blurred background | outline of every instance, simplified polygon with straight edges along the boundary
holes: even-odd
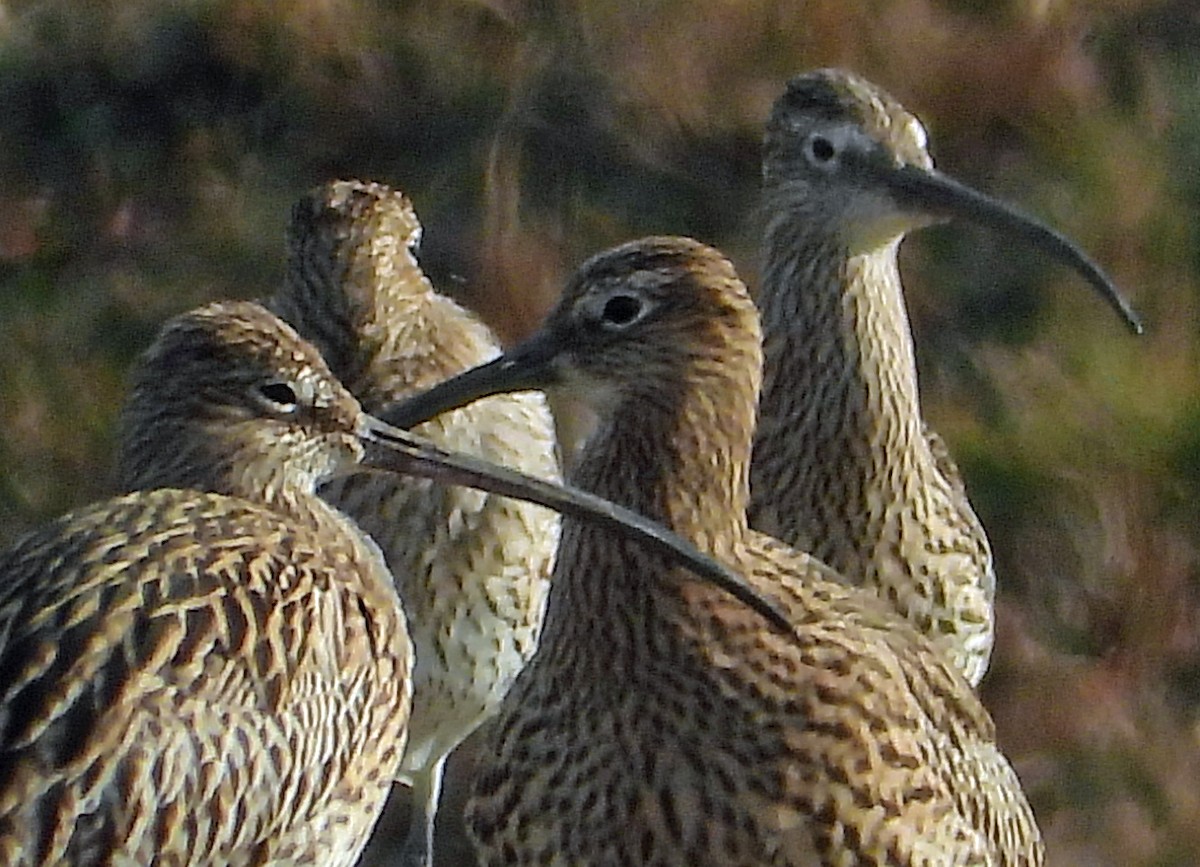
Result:
[[[529,333],[573,266],[600,247],[651,232],[691,234],[725,249],[754,283],[758,144],[765,113],[790,74],[818,65],[847,65],[885,87],[925,121],[941,169],[1032,212],[1073,236],[1128,290],[1150,327],[1135,339],[1075,275],[962,225],[924,230],[902,248],[927,418],[949,441],[995,548],[999,581],[999,644],[982,693],[1037,811],[1053,865],[1191,865],[1200,863],[1200,274],[1200,12],[1195,3],[1152,0],[714,0],[706,3],[593,0],[229,0],[225,2],[150,0],[0,2],[0,545],[60,512],[110,493],[110,454],[126,369],[167,316],[213,298],[266,296],[282,278],[284,228],[291,203],[310,186],[338,176],[385,181],[410,193],[426,226],[422,260],[441,288],[479,310],[508,342]],[[469,865],[456,823],[468,762],[456,761],[442,820],[441,865]],[[402,803],[380,833],[404,827]]]

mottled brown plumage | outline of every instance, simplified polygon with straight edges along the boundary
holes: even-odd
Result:
[[[590,401],[602,421],[572,469],[572,481],[657,519],[736,569],[785,608],[793,627],[782,633],[720,591],[628,545],[615,545],[578,522],[566,518],[540,648],[510,692],[494,725],[468,809],[468,821],[485,865],[947,865],[1036,865],[1044,860],[1039,832],[1014,772],[995,744],[993,724],[959,671],[923,636],[871,592],[837,583],[805,557],[748,529],[749,463],[761,362],[758,315],[743,285],[719,253],[687,239],[658,238],[628,244],[596,256],[583,266],[537,336],[494,363],[463,375],[390,415],[402,424],[502,389],[567,388]]]
[[[985,675],[993,642],[995,577],[990,546],[943,441],[925,426],[920,410],[915,360],[896,256],[905,232],[950,217],[973,220],[1020,238],[1076,267],[1137,330],[1137,319],[1102,272],[1067,240],[1042,225],[934,171],[922,124],[888,94],[851,73],[822,69],[793,79],[775,105],[767,127],[764,150],[765,257],[759,303],[764,318],[765,380],[752,469],[751,525],[817,556],[851,580],[871,588],[942,648],[974,685]]]
[[[349,522],[315,496],[316,482],[361,460],[358,404],[333,379],[315,351],[258,305],[239,303],[206,307],[170,322],[137,369],[122,429],[122,484],[138,492],[87,507],[49,524],[0,557],[0,862],[7,864],[353,864],[381,808],[402,750],[410,699],[411,647],[391,579],[378,552]]]
[[[413,786],[414,806],[403,863],[429,864],[443,766],[450,752],[494,712],[536,645],[559,527],[557,514],[525,502],[399,476],[360,474],[326,485],[321,495],[356,520],[380,545],[397,580],[415,646],[414,701],[401,777]],[[495,338],[479,319],[434,289],[414,258],[421,228],[409,199],[383,185],[342,181],[315,190],[297,203],[290,228],[288,279],[272,306],[320,348],[333,370],[370,412],[500,354]],[[422,425],[416,432],[448,449],[485,458],[544,478],[559,479],[552,419],[541,394],[501,395]]]
[[[422,444],[364,414],[312,347],[262,307],[244,302],[209,305],[170,322],[139,366],[122,426],[121,483],[137,491],[64,515],[0,556],[0,864],[353,865],[381,808],[400,762],[411,695],[411,647],[393,581],[378,549],[354,524],[315,495],[319,481],[369,464],[482,488],[592,515],[612,528],[632,519],[612,505]],[[680,543],[638,518],[636,535],[693,559]],[[701,557],[696,566],[736,585],[739,579]]]

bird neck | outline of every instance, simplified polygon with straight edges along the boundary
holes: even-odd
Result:
[[[844,569],[853,557],[844,559],[834,547],[842,539],[866,538],[879,528],[860,526],[867,518],[886,520],[877,504],[912,500],[932,465],[920,414],[915,359],[896,258],[900,236],[865,252],[853,253],[835,238],[798,237],[777,226],[769,232],[762,298],[766,370],[752,481],[751,519],[755,527],[819,555],[835,568]]]
[[[655,383],[655,389],[617,406],[584,444],[568,481],[653,519],[695,544],[701,551],[730,563],[747,535],[748,467],[760,365],[756,333],[750,358],[732,357],[710,367],[706,374],[682,383]],[[688,607],[699,596],[692,585],[707,584],[665,559],[588,522],[563,517],[563,532],[544,630],[543,644],[596,674],[625,672],[629,657],[647,653],[661,659],[689,616]],[[745,382],[746,371],[752,371],[753,383]]]
[[[575,484],[648,516],[711,552],[740,541],[746,530],[745,513],[748,505],[750,452],[756,416],[761,359],[756,339],[753,346],[732,348],[721,356],[694,363],[689,375],[668,380],[648,376],[647,389],[616,406],[584,445],[573,471]]]
[[[315,345],[336,377],[344,382],[355,369],[358,351],[353,313],[346,295],[340,287],[346,269],[331,247],[321,239],[311,239],[301,248],[294,248],[290,251],[283,289],[267,304],[271,310],[294,327],[298,333]]]
[[[398,279],[405,285],[378,297],[375,306],[359,324],[360,377],[351,389],[371,411],[399,396],[425,389],[499,355],[500,348],[487,326],[450,298],[440,295],[415,264]]]
[[[260,503],[303,524],[310,525],[327,523],[330,509],[316,494],[316,474],[298,473],[293,461],[286,474],[279,469],[288,456],[282,456],[280,461],[250,461],[239,459],[235,453],[229,462],[218,471],[208,473],[209,488],[216,492]]]
[[[180,425],[167,421],[145,424],[126,433],[118,454],[118,484],[124,492],[162,488],[189,489],[233,497],[260,504],[307,525],[327,523],[330,510],[316,494],[318,481],[329,474],[332,460],[271,436],[233,430],[198,430],[194,419]],[[218,427],[225,422],[218,420],[211,423]]]

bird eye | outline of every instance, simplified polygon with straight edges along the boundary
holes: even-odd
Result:
[[[630,295],[621,294],[610,297],[605,303],[601,312],[601,320],[605,325],[620,326],[629,325],[641,316],[643,312],[643,304],[640,298]]]
[[[837,149],[831,140],[817,133],[808,137],[805,143],[805,153],[810,163],[820,166],[826,166],[835,160],[837,156]]]
[[[287,383],[279,382],[273,382],[260,386],[259,391],[260,395],[277,409],[290,412],[296,409],[298,402],[298,397],[293,387]]]

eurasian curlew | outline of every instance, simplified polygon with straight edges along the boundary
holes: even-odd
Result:
[[[782,633],[727,595],[648,554],[603,538],[586,525],[565,518],[540,647],[510,692],[494,725],[468,809],[468,822],[485,865],[806,865],[1038,865],[1044,857],[1038,829],[1013,769],[995,745],[993,724],[957,667],[872,592],[833,581],[808,558],[748,529],[749,466],[761,367],[760,330],[755,306],[729,263],[715,251],[687,239],[653,238],[615,248],[585,262],[538,334],[496,361],[459,376],[387,415],[403,426],[500,390],[562,388],[588,399],[602,421],[572,467],[571,482],[652,517],[743,574],[747,582],[782,605],[793,627]]]
[[[933,170],[922,124],[884,91],[845,70],[819,70],[794,78],[774,106],[766,131],[763,162],[764,268],[758,303],[763,315],[765,378],[751,472],[750,525],[815,555],[850,580],[872,588],[945,651],[976,686],[986,672],[993,642],[995,577],[989,541],[968,500],[962,479],[942,440],[925,425],[921,414],[912,341],[897,262],[898,245],[907,231],[950,218],[974,221],[1040,248],[1074,268],[1108,299],[1134,330],[1141,330],[1136,316],[1103,272],[1069,240],[1042,224]]]
[[[434,826],[444,766],[451,751],[495,712],[516,675],[536,648],[559,529],[558,514],[528,503],[402,476],[365,473],[340,478],[321,489],[322,497],[350,515],[379,544],[396,579],[415,649],[414,696],[401,778],[414,788],[409,835],[398,860],[425,867],[432,863]],[[483,322],[434,289],[415,258],[422,228],[408,198],[380,184],[341,180],[311,191],[295,206],[289,231],[287,280],[270,305],[320,349],[332,369],[370,413],[499,354],[498,344]],[[501,395],[422,425],[417,432],[441,447],[495,461],[547,479],[559,479],[553,422],[541,394]]]
[[[368,464],[531,497],[568,511],[580,508],[613,527],[630,516],[613,506],[425,445],[366,416],[307,343],[259,305],[237,302],[210,305],[169,322],[138,368],[123,420],[121,479],[134,492],[80,509],[28,535],[0,558],[0,864],[352,865],[381,809],[403,751],[411,691],[411,645],[390,574],[377,548],[347,519],[315,495],[320,480]],[[688,547],[638,518],[633,529],[652,546]],[[695,562],[754,604],[760,599],[710,560]]]

